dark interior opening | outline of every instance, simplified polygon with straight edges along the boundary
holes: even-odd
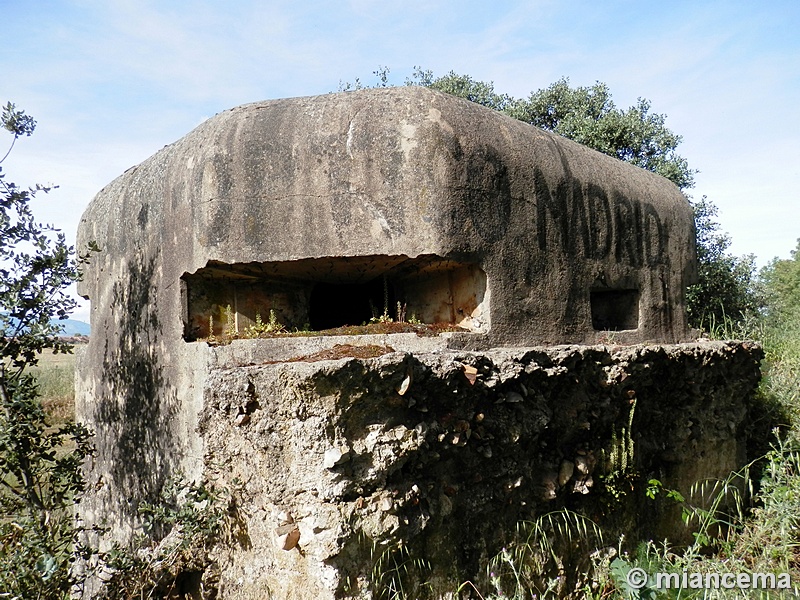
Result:
[[[172,590],[178,594],[178,597],[188,600],[200,600],[202,597],[201,592],[203,571],[185,571],[180,573],[176,576]]]
[[[592,290],[590,294],[592,325],[595,330],[602,331],[611,331],[634,330],[638,328],[639,316],[639,291],[634,289],[626,290],[604,290]]]
[[[369,322],[371,318],[381,316],[386,309],[390,317],[394,318],[396,301],[393,286],[382,276],[362,284],[339,284],[323,282],[316,283],[312,289],[309,304],[309,321],[312,329],[317,331],[349,325],[359,325]]]
[[[184,326],[184,340],[190,341],[219,336],[240,335],[244,337],[263,333],[263,328],[272,321],[288,332],[307,330],[319,331],[349,325],[358,326],[384,314],[392,320],[428,324],[454,324],[469,331],[484,332],[489,330],[489,302],[486,276],[480,266],[433,255],[422,255],[411,258],[405,255],[369,255],[352,257],[326,257],[274,262],[227,263],[211,261],[193,273],[183,273],[180,287]]]

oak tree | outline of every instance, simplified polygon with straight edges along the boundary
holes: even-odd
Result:
[[[72,568],[76,556],[76,535],[78,531],[74,507],[85,487],[81,464],[92,451],[91,434],[83,425],[72,422],[54,426],[48,422],[38,394],[36,379],[31,372],[43,351],[62,353],[71,351],[71,346],[59,336],[61,329],[57,321],[67,318],[76,301],[68,294],[68,287],[80,278],[79,266],[87,257],[77,257],[60,231],[37,222],[31,210],[31,200],[39,193],[46,193],[50,188],[39,185],[26,189],[10,181],[0,166],[0,592],[12,598],[66,598],[79,579]],[[37,122],[10,103],[3,107],[0,126],[14,137],[0,162],[4,162],[17,140],[33,133]]]

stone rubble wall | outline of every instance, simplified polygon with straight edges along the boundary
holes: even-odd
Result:
[[[645,498],[643,489],[626,489],[622,499],[613,500],[602,482],[613,438],[621,439],[632,412],[633,482],[657,478],[670,488],[685,490],[700,477],[724,477],[745,463],[762,350],[752,342],[703,342],[672,345],[511,348],[484,351],[389,352],[376,358],[285,362],[232,366],[225,360],[206,377],[199,432],[204,441],[206,475],[224,485],[238,480],[242,536],[236,545],[215,549],[221,598],[232,599],[369,597],[371,572],[382,553],[401,548],[407,557],[429,560],[428,588],[407,590],[411,597],[445,597],[467,578],[480,582],[489,559],[512,539],[517,523],[565,507],[588,516],[609,532],[679,538],[685,533],[676,514]]]

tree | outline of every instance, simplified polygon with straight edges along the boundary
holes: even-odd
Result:
[[[75,558],[76,529],[74,507],[85,487],[82,471],[82,462],[92,452],[91,435],[86,427],[72,422],[52,428],[48,423],[37,394],[36,380],[29,372],[44,350],[60,353],[71,352],[71,347],[59,337],[60,327],[56,321],[66,318],[76,304],[66,289],[80,277],[79,267],[86,257],[76,257],[73,248],[67,245],[63,233],[36,222],[29,204],[37,193],[50,191],[42,185],[26,190],[9,181],[0,167],[0,593],[13,598],[66,598],[77,581],[71,566]],[[37,122],[10,103],[3,108],[0,125],[14,136],[9,149],[0,162],[5,161],[17,140],[33,133]]]
[[[692,188],[694,171],[689,168],[687,160],[678,154],[676,150],[683,138],[666,127],[666,115],[650,113],[651,102],[640,97],[635,105],[625,110],[616,107],[606,84],[599,82],[590,87],[570,88],[568,79],[563,78],[545,89],[532,93],[528,99],[514,102],[507,112],[512,116],[536,126],[559,134],[604,153],[661,175],[672,181],[681,189]]]
[[[731,242],[728,235],[720,231],[720,226],[716,221],[717,207],[704,196],[699,202],[693,203],[697,241],[698,283],[687,289],[687,304],[690,322],[693,326],[708,329],[731,321],[738,322],[757,312],[762,304],[755,280],[755,258],[751,255],[739,258],[734,256],[728,252]]]
[[[791,253],[791,258],[784,260],[774,259],[765,267],[761,270],[760,277],[765,288],[767,309],[769,315],[774,321],[793,322],[795,328],[800,320],[800,239],[798,239],[797,246]]]
[[[494,109],[545,130],[551,131],[619,159],[657,173],[671,180],[682,189],[692,187],[694,171],[690,170],[686,159],[677,154],[676,149],[683,139],[665,126],[666,115],[650,113],[651,104],[647,99],[639,98],[636,105],[624,110],[616,108],[607,85],[598,81],[594,86],[570,88],[568,78],[562,78],[548,87],[531,93],[527,99],[517,99],[495,92],[493,84],[474,80],[470,77],[451,72],[442,77],[434,78],[432,72],[417,68],[411,78],[405,82],[410,85],[420,85],[448,93]]]
[[[765,369],[763,390],[786,415],[779,422],[794,422],[794,439],[799,439],[798,426],[800,411],[800,332],[800,238],[789,259],[781,260],[776,258],[760,271],[760,279],[764,287],[766,306],[762,340],[768,361]]]
[[[636,104],[624,110],[616,107],[607,84],[598,81],[591,87],[570,87],[568,78],[563,78],[547,87],[531,93],[528,98],[518,99],[495,91],[493,82],[483,82],[452,71],[441,77],[434,77],[432,71],[416,67],[411,77],[406,79],[406,85],[419,85],[454,95],[499,111],[530,124],[566,137],[604,153],[666,177],[682,190],[694,209],[696,230],[699,282],[687,289],[687,303],[690,325],[701,328],[731,320],[740,321],[760,307],[760,301],[756,291],[754,260],[752,256],[738,258],[729,253],[730,240],[716,221],[717,207],[705,197],[696,203],[685,191],[694,186],[694,170],[690,168],[686,159],[676,152],[683,138],[666,127],[666,115],[651,112],[651,102],[640,97]],[[378,77],[380,87],[387,87],[389,68],[381,67],[373,73]],[[363,87],[357,79],[357,86],[339,86],[343,91]]]
[[[452,71],[442,77],[434,78],[432,71],[417,67],[411,77],[406,79],[406,85],[418,85],[441,91],[502,112],[507,112],[514,103],[518,102],[508,95],[495,93],[493,82],[483,82],[475,80],[467,75],[459,75]]]

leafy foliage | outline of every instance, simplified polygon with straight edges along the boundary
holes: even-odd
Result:
[[[711,323],[724,323],[728,319],[738,322],[755,313],[762,303],[756,284],[755,275],[755,257],[751,255],[740,258],[735,257],[728,252],[731,242],[728,235],[720,231],[720,226],[716,220],[718,209],[704,196],[700,201],[693,203],[697,241],[698,283],[687,289],[687,302],[690,322],[692,326],[708,330]]]
[[[38,192],[47,192],[49,188],[38,185],[30,189],[23,189],[8,180],[0,167],[0,542],[0,590],[14,597],[64,598],[76,582],[71,566],[75,558],[74,545],[78,529],[72,507],[86,487],[81,469],[82,461],[93,452],[90,430],[79,424],[69,423],[49,428],[42,408],[35,379],[28,371],[35,366],[42,351],[69,352],[71,347],[58,337],[60,329],[55,320],[66,318],[76,302],[67,295],[67,287],[79,279],[79,266],[87,257],[76,257],[72,247],[67,246],[63,233],[35,221],[29,203]],[[4,108],[0,124],[13,135],[12,147],[19,137],[32,135],[36,122],[9,102]]]
[[[612,572],[613,587],[622,597],[637,597],[626,588],[625,574],[636,566],[647,572],[714,574],[727,573],[789,573],[795,588],[785,594],[794,598],[800,591],[797,587],[800,546],[800,444],[800,320],[798,316],[800,281],[800,253],[797,249],[789,260],[775,260],[760,272],[766,306],[758,322],[759,327],[750,331],[764,346],[767,359],[760,392],[765,407],[776,406],[785,415],[771,448],[765,455],[724,479],[698,482],[686,495],[664,488],[658,480],[650,480],[646,493],[653,499],[664,491],[668,500],[680,504],[686,522],[694,531],[694,542],[685,548],[674,548],[649,542],[641,544],[634,555],[620,558]],[[677,597],[690,597],[691,590],[673,590]],[[650,592],[646,586],[638,593]],[[667,597],[662,590],[657,597]]]
[[[780,407],[787,416],[787,421],[795,426],[788,430],[791,436],[800,441],[800,429],[797,425],[800,421],[800,242],[798,248],[792,252],[792,258],[787,260],[774,260],[762,270],[760,275],[766,301],[762,339],[766,353],[767,361],[762,388],[767,398],[772,400],[772,404]]]
[[[506,111],[509,115],[546,130],[552,131],[599,151],[666,177],[682,189],[692,187],[694,171],[689,168],[687,160],[676,153],[676,149],[683,139],[665,126],[666,115],[651,112],[651,102],[640,97],[636,104],[625,110],[617,108],[605,83],[597,82],[593,86],[571,88],[567,78],[562,78],[548,87],[532,93],[528,99],[514,101]]]
[[[54,426],[47,423],[34,371],[42,352],[69,353],[72,347],[60,337],[59,319],[66,319],[76,304],[66,289],[80,278],[80,268],[89,255],[76,256],[74,249],[67,245],[63,233],[35,221],[29,204],[36,194],[50,189],[39,185],[27,190],[7,180],[0,168],[0,597],[61,599],[80,594],[88,574],[104,570],[112,574],[103,584],[104,597],[153,597],[176,590],[184,573],[203,570],[206,564],[205,544],[228,523],[228,497],[211,486],[174,481],[165,488],[160,503],[139,507],[149,531],[148,544],[137,553],[117,546],[103,554],[83,544],[85,530],[74,510],[86,486],[82,470],[83,461],[93,453],[92,434],[85,426],[70,421]],[[10,103],[3,109],[1,125],[17,139],[34,133],[35,121]],[[99,250],[91,243],[88,252]]]
[[[773,259],[770,264],[761,271],[761,276],[768,299],[768,307],[772,316],[781,320],[788,320],[800,316],[800,238],[797,246],[791,253],[791,258],[786,260]]]
[[[417,67],[407,84],[429,87],[488,107],[545,130],[551,131],[604,153],[661,175],[672,181],[681,189],[692,187],[694,171],[689,168],[687,160],[675,151],[683,138],[666,127],[666,115],[651,112],[651,102],[640,97],[635,105],[625,110],[619,109],[613,101],[608,86],[600,81],[590,87],[570,87],[568,78],[563,78],[545,88],[531,93],[527,99],[518,99],[495,92],[493,83],[477,81],[466,75],[459,75],[452,71],[444,76],[435,78],[431,72]]]
[[[215,569],[209,554],[210,547],[221,541],[231,542],[233,518],[236,514],[233,490],[219,487],[207,482],[191,483],[179,475],[167,480],[156,503],[142,503],[138,509],[143,518],[145,534],[140,536],[130,548],[117,543],[103,557],[106,571],[103,588],[99,598],[115,599],[124,598],[199,597],[215,597]]]
[[[495,93],[493,82],[484,82],[475,80],[467,75],[460,75],[452,71],[442,77],[434,78],[432,71],[417,67],[411,77],[406,80],[406,85],[420,85],[459,97],[495,110],[506,112],[518,101],[507,95]]]

